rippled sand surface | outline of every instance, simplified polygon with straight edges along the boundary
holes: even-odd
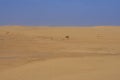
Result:
[[[14,26],[3,26],[5,27],[0,27],[0,79],[3,80],[120,80],[120,67],[120,38],[119,33],[120,35],[120,27],[109,26],[87,27],[36,27]],[[70,36],[67,39],[66,36]]]

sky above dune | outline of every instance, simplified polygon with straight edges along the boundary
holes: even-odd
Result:
[[[87,26],[106,25],[116,25],[114,26],[120,25],[120,0],[0,0],[0,25],[20,25],[37,26],[41,25],[48,26],[67,26]]]

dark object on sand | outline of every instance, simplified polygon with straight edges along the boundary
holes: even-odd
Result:
[[[67,39],[71,38],[69,36],[65,36],[66,40]]]

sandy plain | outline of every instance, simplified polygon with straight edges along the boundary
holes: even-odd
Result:
[[[104,26],[84,27],[54,27],[50,27],[44,26],[44,27],[12,26],[6,26],[2,27],[1,25],[0,30],[0,80],[120,80],[120,27],[116,26]],[[64,37],[69,36],[69,39],[68,39]]]

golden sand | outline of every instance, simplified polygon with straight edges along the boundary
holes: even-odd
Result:
[[[91,27],[39,27],[33,27],[13,26],[3,26],[5,27],[0,27],[0,80],[120,80],[120,54],[120,35],[119,37],[120,31],[120,27],[109,26],[103,27],[105,26]],[[67,39],[66,36],[70,36]]]

